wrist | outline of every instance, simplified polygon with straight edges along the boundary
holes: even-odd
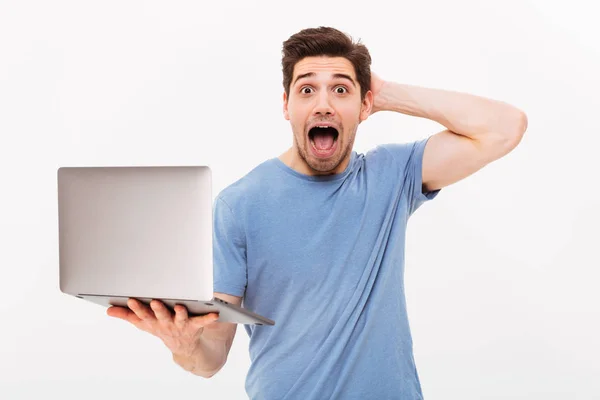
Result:
[[[196,368],[196,361],[192,354],[186,354],[176,353],[172,352],[172,357],[173,361],[185,370],[189,372],[193,372]]]
[[[200,337],[191,349],[181,352],[172,352],[173,361],[187,371],[202,377],[209,378],[215,374],[223,366],[226,355],[224,342],[216,340],[215,341]]]
[[[180,365],[184,369],[187,371],[192,372],[196,369],[196,366],[200,357],[201,340],[199,337],[195,344],[184,349],[180,349],[176,352],[171,350],[173,361]]]
[[[426,118],[430,118],[428,110],[424,106],[426,103],[425,99],[431,100],[432,90],[422,87],[389,81],[383,84],[377,104],[379,110],[392,111],[407,115]]]

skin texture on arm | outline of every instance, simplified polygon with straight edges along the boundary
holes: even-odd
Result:
[[[423,192],[439,189],[463,179],[512,151],[520,142],[527,128],[527,118],[524,112],[507,103],[470,94],[401,84],[393,82],[385,82],[373,73],[371,86],[374,98],[372,113],[380,111],[392,111],[433,120],[447,128],[433,135],[429,140],[425,149],[423,164]]]
[[[193,353],[189,354],[177,354],[173,353],[173,360],[185,370],[194,374],[205,378],[209,378],[213,376],[222,369],[226,362],[237,330],[237,324],[220,322],[216,322],[205,326],[201,336],[199,337],[198,344]],[[240,306],[243,298],[222,293],[215,292],[213,296],[233,304]]]
[[[221,339],[225,339],[227,343],[227,353],[230,349],[237,329],[237,324],[228,323],[220,322],[216,322],[218,323],[205,327],[203,335],[208,338]],[[215,292],[213,296],[230,303],[241,307],[242,299],[243,298],[223,293]]]

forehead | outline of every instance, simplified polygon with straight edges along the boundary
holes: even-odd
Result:
[[[294,72],[292,82],[294,81],[297,76],[311,72],[316,74],[317,76],[328,77],[334,74],[345,74],[351,76],[353,80],[356,80],[353,64],[347,59],[343,57],[333,57],[321,56],[319,57],[307,57],[297,62],[294,68]]]

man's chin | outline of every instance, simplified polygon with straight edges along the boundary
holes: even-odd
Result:
[[[309,164],[310,168],[320,175],[329,175],[334,174],[336,169],[339,164],[336,164],[322,162],[318,164],[312,163]]]
[[[325,175],[330,174],[334,174],[342,161],[336,151],[331,157],[325,158],[318,158],[311,154],[308,158],[307,163],[311,169],[321,174]]]
[[[311,143],[306,143],[301,149],[298,154],[302,158],[304,162],[315,174],[322,175],[330,175],[341,172],[337,170],[344,159],[344,148],[340,146],[336,150],[330,157],[324,158],[315,156],[309,147]],[[341,143],[337,144],[341,146]]]

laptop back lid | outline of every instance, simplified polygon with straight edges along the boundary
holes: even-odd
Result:
[[[58,173],[60,290],[74,296],[83,294],[200,300],[211,299],[213,294],[212,211],[212,192],[211,169],[206,166],[177,166],[149,167],[61,167]]]

